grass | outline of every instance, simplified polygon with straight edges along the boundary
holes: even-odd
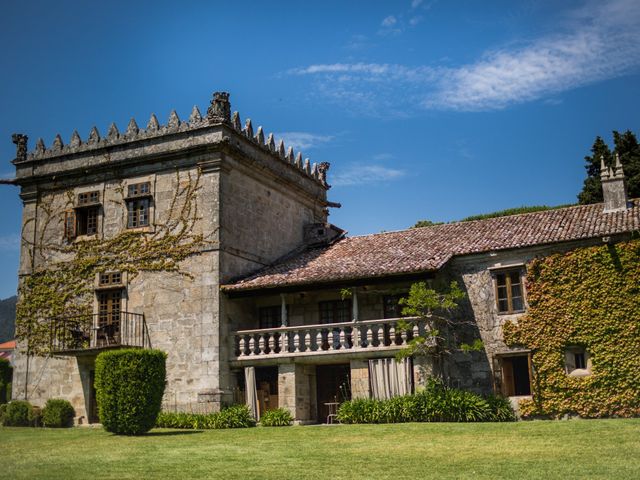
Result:
[[[15,479],[102,479],[204,478],[211,479],[386,479],[421,478],[492,479],[496,478],[523,479],[625,479],[640,478],[640,419],[542,421],[499,424],[422,424],[323,426],[194,431],[156,430],[143,437],[118,437],[96,428],[52,429],[0,428],[0,464],[3,477]]]

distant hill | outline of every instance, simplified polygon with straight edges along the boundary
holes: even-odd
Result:
[[[0,343],[2,343],[13,339],[15,335],[15,326],[16,306],[17,296],[13,296],[11,297],[0,301]]]

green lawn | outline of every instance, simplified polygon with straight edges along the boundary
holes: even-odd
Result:
[[[403,478],[510,479],[640,479],[640,419],[626,420],[588,420],[524,422],[505,424],[420,424],[292,427],[197,431],[155,430],[143,437],[118,437],[96,428],[52,429],[0,428],[0,471],[3,478],[86,479],[108,478],[119,479],[177,478],[238,479],[399,479]]]

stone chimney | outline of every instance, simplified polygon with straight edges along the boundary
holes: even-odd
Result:
[[[601,156],[601,179],[604,201],[604,213],[626,210],[628,202],[627,196],[623,169],[618,155],[616,152],[614,167],[607,167],[604,162],[604,158]]]

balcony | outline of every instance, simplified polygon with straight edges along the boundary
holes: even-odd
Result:
[[[234,333],[234,341],[235,359],[239,361],[247,360],[290,357],[348,354],[375,352],[396,351],[407,346],[409,341],[413,338],[427,335],[425,322],[418,317],[402,318],[300,326],[284,327],[269,329],[243,330]],[[407,330],[398,328],[399,321],[410,322],[411,328]]]
[[[51,351],[56,354],[69,355],[88,353],[104,349],[137,347],[142,348],[150,348],[150,342],[144,315],[130,312],[112,312],[107,314],[98,314],[73,317],[63,317],[51,319],[50,327]]]

